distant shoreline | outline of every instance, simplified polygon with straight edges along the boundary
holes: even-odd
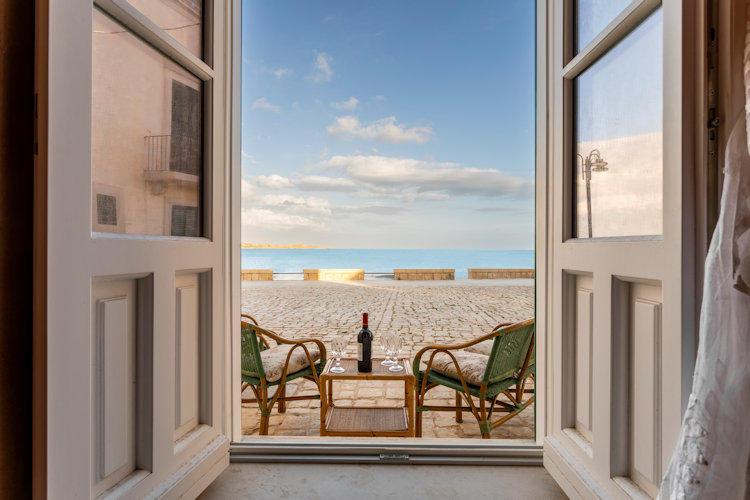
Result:
[[[317,246],[312,246],[303,244],[285,245],[262,244],[242,243],[241,246],[242,249],[330,249],[329,247]]]

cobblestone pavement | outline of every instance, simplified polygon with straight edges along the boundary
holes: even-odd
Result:
[[[488,333],[499,323],[518,321],[533,317],[533,280],[464,280],[449,281],[408,281],[374,280],[337,282],[301,281],[242,282],[242,311],[253,316],[261,326],[288,338],[316,337],[322,340],[328,349],[334,335],[345,334],[351,337],[347,355],[356,356],[356,335],[361,326],[361,313],[370,313],[370,327],[375,337],[374,356],[382,356],[382,351],[377,344],[378,333],[388,330],[401,334],[406,342],[402,356],[409,357],[428,344],[458,344]],[[342,406],[403,406],[403,382],[362,382],[342,381],[334,384],[335,402]],[[285,413],[281,414],[275,406],[270,419],[269,435],[290,436],[319,436],[320,401],[309,400],[289,402]],[[456,423],[452,412],[427,412],[423,418],[423,437],[481,437],[476,421],[470,413],[465,413],[463,423]],[[492,431],[492,439],[533,439],[534,405]],[[256,403],[242,405],[242,426],[244,435],[258,435],[259,411]],[[445,388],[435,388],[428,393],[428,403],[440,405],[454,404],[454,392]],[[297,379],[288,385],[287,395],[316,394],[313,382]],[[242,397],[253,398],[252,392],[249,388]]]

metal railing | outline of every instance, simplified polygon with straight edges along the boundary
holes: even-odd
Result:
[[[189,137],[174,135],[156,135],[154,136],[145,136],[146,144],[146,171],[171,171],[197,175],[201,174],[201,153],[199,141]]]

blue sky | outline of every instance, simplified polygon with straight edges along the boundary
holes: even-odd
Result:
[[[242,223],[243,241],[256,243],[321,245],[337,248],[466,248],[533,249],[534,107],[534,2],[523,0],[461,2],[457,1],[381,1],[377,2],[244,0],[243,5]]]

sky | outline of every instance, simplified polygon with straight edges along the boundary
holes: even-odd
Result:
[[[265,244],[302,244],[341,248],[446,249],[532,249],[534,245],[534,150],[535,146],[534,73],[534,2],[526,0],[461,1],[423,0],[370,2],[289,0],[243,0],[242,131],[242,241]]]

